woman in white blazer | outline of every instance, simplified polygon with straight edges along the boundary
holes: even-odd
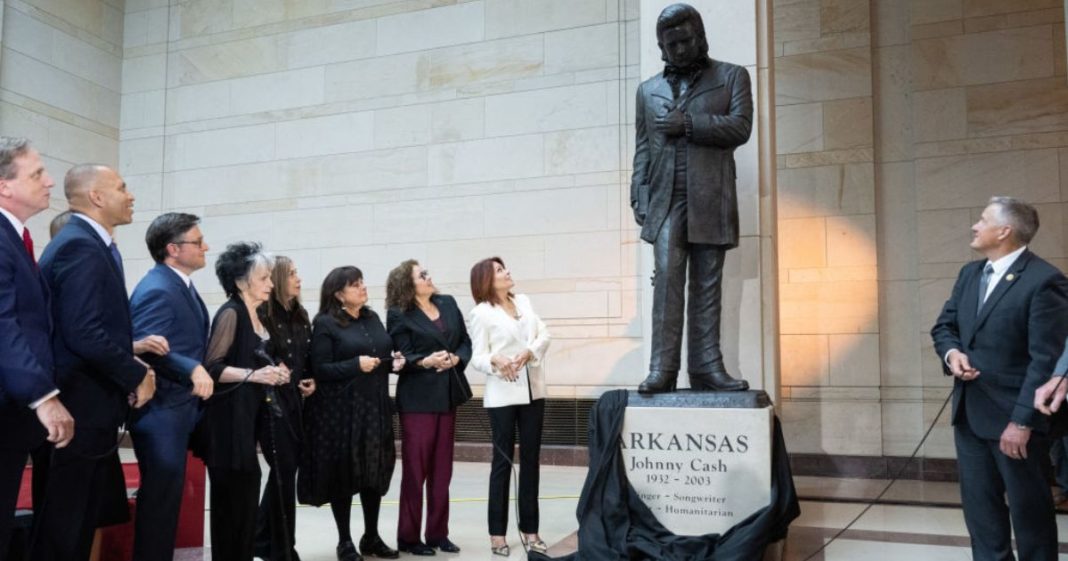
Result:
[[[545,553],[547,544],[538,536],[539,514],[537,499],[539,486],[539,463],[546,388],[542,362],[551,340],[545,325],[533,310],[527,296],[512,294],[514,283],[508,270],[499,256],[476,262],[471,271],[471,287],[476,306],[468,315],[469,331],[472,343],[472,356],[468,367],[486,375],[484,402],[490,420],[494,450],[489,485],[488,521],[492,553],[506,557],[510,551],[505,537],[508,518],[510,471],[513,462],[516,425],[519,430],[520,461],[519,484],[519,529],[529,550]]]

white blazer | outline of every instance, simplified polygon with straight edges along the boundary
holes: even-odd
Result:
[[[472,356],[468,367],[486,375],[486,381],[483,401],[486,408],[525,404],[530,403],[531,399],[544,399],[547,395],[542,361],[550,343],[550,335],[544,323],[534,312],[527,297],[523,295],[517,295],[513,298],[520,318],[514,319],[501,307],[485,302],[476,305],[467,316],[468,330],[472,343]],[[512,357],[528,349],[534,357],[527,363],[526,371],[516,382],[510,382],[501,377],[491,362],[491,356],[498,354],[507,357]]]

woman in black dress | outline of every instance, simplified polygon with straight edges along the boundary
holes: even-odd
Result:
[[[359,493],[364,517],[364,532],[358,547],[364,555],[385,558],[397,558],[399,554],[384,543],[378,533],[378,519],[382,497],[389,488],[396,457],[392,424],[393,406],[388,392],[390,372],[400,371],[404,364],[403,355],[393,352],[393,343],[377,315],[366,306],[367,292],[361,271],[354,266],[334,268],[322,282],[320,310],[313,323],[311,363],[318,390],[305,402],[304,425],[306,437],[298,480],[298,494],[301,502],[318,506],[330,503],[339,534],[337,556],[340,561],[358,561],[362,558],[353,544],[349,528],[352,496]]]
[[[258,309],[259,318],[270,334],[269,352],[275,363],[290,369],[290,383],[278,388],[277,394],[284,418],[276,424],[275,445],[278,453],[271,467],[259,508],[255,551],[257,556],[270,561],[300,561],[295,548],[295,492],[297,465],[303,436],[302,421],[302,399],[315,392],[315,384],[310,372],[309,355],[311,339],[311,325],[308,314],[300,302],[301,279],[292,260],[284,256],[275,256],[271,278],[273,285],[270,299]]]
[[[463,317],[453,296],[439,294],[429,273],[414,260],[407,260],[391,271],[387,283],[388,329],[396,346],[406,359],[406,367],[400,376],[396,390],[396,400],[402,427],[402,475],[398,529],[398,549],[417,555],[434,555],[434,548],[457,554],[461,549],[449,539],[449,487],[452,476],[456,409],[471,397],[471,390],[463,371],[471,358],[472,348]],[[427,498],[426,542],[419,541],[422,522],[424,486]]]
[[[219,281],[229,298],[216,313],[205,361],[206,368],[217,383],[214,395],[207,403],[197,436],[211,480],[210,500],[212,553],[214,558],[241,561],[252,561],[260,474],[256,443],[269,450],[269,407],[265,400],[269,389],[289,383],[289,371],[286,367],[270,365],[263,355],[269,335],[256,312],[257,308],[269,298],[271,291],[271,260],[262,253],[258,244],[236,243],[231,245],[217,258],[216,271]]]

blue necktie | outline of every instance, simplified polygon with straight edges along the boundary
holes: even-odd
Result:
[[[117,246],[113,241],[109,247],[112,258],[119,272],[121,277],[125,278],[123,264],[121,255]]]
[[[190,280],[189,288],[192,298],[194,302],[194,306],[196,313],[198,317],[202,322],[206,320],[205,313],[201,306],[201,301],[193,283]]]
[[[989,283],[993,273],[993,268],[992,264],[988,262],[984,268],[982,274],[980,281],[979,290],[977,312],[981,310],[987,297],[987,292],[989,285]]]

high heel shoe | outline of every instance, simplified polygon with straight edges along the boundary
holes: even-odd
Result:
[[[510,549],[507,543],[502,545],[494,546],[491,541],[491,552],[495,555],[506,557],[510,556]]]
[[[543,554],[547,553],[548,547],[546,543],[542,539],[538,538],[528,542],[527,546],[529,550],[538,553]]]

